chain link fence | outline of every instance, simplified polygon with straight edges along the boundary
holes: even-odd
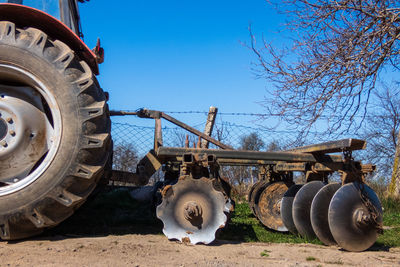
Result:
[[[276,150],[280,148],[284,148],[292,138],[289,132],[273,132],[263,128],[256,128],[225,122],[227,123],[216,123],[213,132],[212,137],[237,149],[270,150]],[[127,147],[131,150],[135,151],[139,158],[145,155],[149,150],[153,148],[154,138],[154,127],[139,126],[134,124],[113,122],[112,127],[112,135],[115,148],[123,147]],[[192,147],[197,144],[198,140],[197,136],[179,127],[162,127],[163,139],[163,145],[167,147],[184,147],[186,138],[188,135],[189,142],[189,146]],[[255,142],[256,147],[246,147],[246,140],[248,143]],[[219,148],[214,145],[210,144],[209,148],[214,149]],[[196,129],[202,132],[201,126],[197,126]]]
[[[296,131],[274,130],[259,126],[240,125],[228,121],[224,121],[220,118],[215,125],[213,130],[212,137],[236,149],[271,151],[282,150],[299,145],[296,141]],[[137,163],[149,150],[153,148],[154,140],[154,127],[137,125],[136,121],[127,123],[117,122],[113,121],[112,126],[112,135],[114,143],[114,169],[135,172]],[[183,129],[172,124],[163,122],[162,133],[163,141],[163,145],[167,147],[184,147],[186,138],[188,136],[190,148],[194,146],[198,143],[198,137]],[[386,161],[384,165],[377,161],[370,159],[371,147],[367,147],[366,151],[357,151],[353,154],[357,160],[362,160],[366,163],[372,163],[377,164],[378,171],[375,174],[376,179],[381,179],[383,176],[387,181],[390,177],[390,172],[391,162]],[[256,169],[249,171],[249,169],[234,170],[233,173],[240,172],[244,173],[249,177],[244,177],[240,183],[246,183],[257,179],[257,173]],[[310,143],[316,143],[326,141],[328,137],[314,132],[312,136],[309,137]],[[205,122],[192,126],[203,133]],[[214,149],[219,148],[210,143],[209,148]],[[162,173],[157,173],[157,179],[161,179]],[[232,168],[227,171],[223,171],[225,176],[228,171],[232,173]],[[389,166],[389,171],[385,171],[385,167]],[[349,136],[338,137],[341,138],[349,138]]]

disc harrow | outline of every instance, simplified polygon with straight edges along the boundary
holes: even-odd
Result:
[[[332,163],[323,162],[303,164],[295,163],[276,163],[268,167],[268,174],[260,175],[259,180],[250,189],[249,201],[255,215],[263,225],[270,229],[280,231],[289,231],[310,240],[317,238],[326,245],[337,245],[348,251],[364,251],[373,245],[382,229],[382,208],[378,198],[374,191],[364,183],[364,176],[374,170],[374,165],[363,165],[359,162],[354,161],[351,155],[352,150],[361,149],[360,142],[356,143],[347,147],[343,154],[343,161],[339,163]],[[339,152],[340,141],[298,148],[290,151],[317,154],[322,157],[331,152]],[[294,180],[286,178],[288,171],[303,171],[306,178],[306,184],[293,184],[278,195],[272,188],[278,185],[286,185]],[[341,183],[328,183],[329,174],[338,171],[341,175]],[[278,213],[277,206],[270,203],[279,203],[280,208]],[[278,229],[275,225],[284,225]]]
[[[309,239],[319,238],[326,245],[336,244],[344,249],[351,251],[362,251],[373,245],[382,229],[382,207],[374,191],[364,183],[364,177],[375,170],[375,166],[355,161],[352,157],[352,151],[366,148],[366,142],[362,140],[348,139],[295,148],[287,151],[264,152],[258,151],[243,151],[237,150],[210,137],[210,132],[204,134],[160,111],[143,109],[133,113],[121,112],[111,112],[112,115],[136,115],[142,118],[155,118],[154,148],[138,164],[137,173],[129,176],[137,182],[144,183],[162,166],[164,173],[164,181],[159,190],[157,216],[164,224],[163,232],[168,238],[190,243],[209,243],[213,241],[218,230],[224,227],[234,207],[230,194],[231,188],[228,181],[222,178],[219,171],[221,166],[258,166],[258,180],[250,189],[248,195],[249,206],[253,213],[267,229],[283,232],[289,231]],[[187,138],[184,148],[163,146],[161,122],[162,118],[198,136],[200,140],[191,149]],[[304,185],[294,183],[294,172],[303,172],[306,180]],[[341,174],[341,183],[329,183],[328,178],[335,172]],[[207,145],[203,146],[201,141],[209,142],[222,149],[208,149]]]

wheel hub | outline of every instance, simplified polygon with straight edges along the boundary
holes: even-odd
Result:
[[[194,201],[191,201],[186,203],[184,209],[184,213],[185,219],[187,219],[189,221],[193,221],[197,218],[201,217],[203,212],[202,211],[202,207],[199,205]]]
[[[44,84],[28,72],[20,68],[9,65],[4,65],[0,64],[0,173],[0,196],[9,194],[17,191],[25,187],[37,179],[47,168],[55,155],[58,148],[61,136],[61,120],[60,111],[56,102],[52,94]]]

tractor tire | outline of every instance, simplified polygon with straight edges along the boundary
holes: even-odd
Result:
[[[54,40],[38,29],[32,28],[17,28],[12,22],[0,21],[0,189],[0,238],[4,240],[13,240],[29,237],[40,233],[46,228],[55,226],[70,216],[87,199],[104,173],[104,168],[111,155],[109,149],[111,142],[110,134],[111,126],[105,95],[88,65],[77,57],[67,45],[58,40]]]

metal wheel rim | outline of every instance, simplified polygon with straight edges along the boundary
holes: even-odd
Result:
[[[61,141],[62,123],[61,114],[56,99],[47,86],[45,86],[43,82],[31,73],[17,66],[11,65],[0,64],[0,77],[8,78],[12,81],[27,87],[30,87],[42,100],[48,107],[48,111],[50,112],[51,119],[47,117],[49,115],[42,115],[48,119],[44,124],[50,124],[49,120],[52,121],[52,129],[40,129],[46,131],[45,139],[45,144],[46,148],[41,148],[46,150],[41,158],[32,163],[33,167],[26,176],[20,177],[12,183],[2,183],[3,186],[0,186],[0,196],[8,195],[25,188],[34,182],[48,169],[55,157],[59,148]],[[17,100],[28,105],[35,105],[31,102],[20,98],[20,99],[13,97]],[[12,150],[7,154],[2,155],[6,160],[6,156],[13,155]],[[0,81],[0,88],[8,87]],[[6,101],[7,94],[2,95],[2,100]],[[17,109],[15,106],[10,106],[10,110]],[[46,113],[43,109],[42,113]]]

